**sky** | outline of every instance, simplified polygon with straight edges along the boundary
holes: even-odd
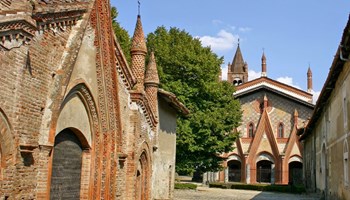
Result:
[[[210,46],[213,52],[225,58],[222,65],[223,79],[227,78],[227,64],[232,61],[237,47],[239,37],[240,45],[244,60],[248,63],[249,80],[260,77],[262,52],[264,51],[267,59],[267,76],[271,78],[296,87],[303,90],[307,90],[307,70],[310,65],[313,75],[314,101],[318,96],[326,79],[350,13],[350,1],[346,0],[219,0],[215,1],[209,0],[148,0],[141,0],[140,12],[144,31],[146,35],[155,30],[158,26],[175,27],[182,29],[201,40],[203,46]],[[111,0],[111,5],[117,7],[119,14],[117,21],[133,36],[138,10],[137,0]]]

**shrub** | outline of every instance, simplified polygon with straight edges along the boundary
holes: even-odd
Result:
[[[193,189],[193,190],[197,188],[197,185],[196,184],[186,183],[175,183],[175,189]]]
[[[233,183],[219,183],[215,182],[217,183],[211,183],[210,182],[209,187],[213,188],[232,189],[254,190],[263,191],[270,191],[288,193],[298,193],[298,194],[302,193],[306,191],[304,186],[302,185],[292,185],[294,186],[288,185],[279,185],[259,184],[253,184]]]

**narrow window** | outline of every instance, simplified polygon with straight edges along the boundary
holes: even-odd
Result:
[[[343,99],[343,118],[345,131],[346,131],[347,125],[347,101],[346,103],[347,100],[345,96]]]
[[[344,146],[343,155],[344,175],[344,185],[347,186],[348,186],[349,182],[348,167],[348,145],[346,140],[345,139]]]
[[[254,137],[254,127],[253,123],[250,123],[248,127],[248,137],[250,138]]]
[[[282,123],[281,122],[278,126],[278,136],[279,138],[283,138],[284,136],[284,127]]]

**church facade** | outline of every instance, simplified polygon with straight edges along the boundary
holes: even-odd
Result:
[[[215,174],[212,180],[226,182],[261,183],[281,184],[296,183],[302,183],[302,169],[304,161],[302,156],[303,148],[299,141],[298,131],[310,117],[314,106],[312,103],[312,74],[310,68],[307,73],[308,83],[308,92],[293,87],[271,79],[267,75],[267,66],[265,53],[261,57],[261,77],[254,80],[248,81],[248,65],[244,60],[239,45],[232,62],[228,67],[228,81],[236,86],[236,92],[232,95],[240,101],[243,113],[242,118],[242,124],[236,129],[240,134],[234,145],[234,151],[222,155],[225,159],[224,166],[225,170]]]
[[[175,174],[176,114],[188,114],[188,110],[176,99],[175,95],[158,87],[159,81],[154,54],[147,51],[140,15],[138,16],[131,49],[132,64],[128,64],[122,51],[112,29],[109,0],[73,0],[69,1],[57,0],[18,0],[14,1],[0,0],[0,162],[0,199],[143,199],[171,199],[173,195],[173,183]],[[150,58],[146,68],[145,59],[150,53]],[[163,176],[156,176],[156,172]]]

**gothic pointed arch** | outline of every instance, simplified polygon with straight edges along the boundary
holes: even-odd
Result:
[[[272,126],[266,109],[264,109],[261,116],[256,129],[255,135],[251,144],[249,148],[249,162],[252,162],[257,154],[258,148],[265,134],[271,148],[271,153],[274,157],[278,157],[279,155],[278,147],[275,139]]]
[[[80,199],[82,192],[81,193],[83,184],[82,185],[83,174],[82,170],[84,158],[83,151],[90,148],[88,142],[84,136],[79,130],[72,128],[66,128],[58,133],[55,138],[54,150],[53,151],[52,171],[51,180],[50,195],[50,199]]]
[[[68,87],[69,91],[61,103],[60,110],[56,123],[56,130],[53,135],[50,135],[54,141],[53,154],[51,158],[53,160],[51,169],[52,178],[51,176],[50,195],[52,198],[56,198],[61,193],[59,187],[61,183],[56,180],[60,179],[60,167],[60,160],[70,156],[72,161],[79,170],[74,171],[75,180],[80,180],[77,184],[69,185],[70,182],[67,177],[61,179],[63,180],[67,179],[67,183],[64,184],[75,190],[70,191],[76,196],[78,195],[82,198],[88,197],[92,190],[96,188],[98,177],[100,173],[92,170],[93,168],[97,169],[101,166],[100,156],[90,156],[93,154],[99,154],[100,150],[100,130],[98,110],[94,99],[90,89],[88,87],[82,80],[78,80],[70,87]],[[61,149],[66,149],[66,151],[62,151]],[[77,187],[79,190],[77,193]]]
[[[136,180],[135,185],[135,198],[133,199],[140,200],[147,200],[150,198],[151,182],[151,159],[149,151],[148,145],[145,141],[141,146],[141,150],[137,157],[136,164],[137,167],[135,176]]]
[[[17,151],[14,137],[12,133],[12,127],[10,124],[9,120],[6,115],[4,111],[0,108],[0,180],[6,177],[4,170],[7,167],[14,164],[15,163],[16,153]]]

